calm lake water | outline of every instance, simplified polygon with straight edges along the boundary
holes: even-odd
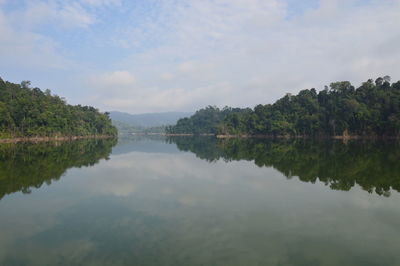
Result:
[[[245,265],[400,265],[400,144],[393,142],[332,142],[249,140],[217,140],[213,138],[181,138],[164,139],[138,139],[113,141],[107,140],[78,141],[71,143],[0,145],[0,265]]]

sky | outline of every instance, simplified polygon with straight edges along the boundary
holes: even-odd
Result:
[[[347,80],[357,86],[368,79],[388,75],[395,81],[400,80],[400,0],[51,0],[0,0],[0,78],[17,83],[29,79],[34,87],[51,90],[55,94],[65,97],[69,103],[95,106],[102,111],[116,110],[132,113],[141,113],[175,111],[194,111],[208,105],[240,107],[253,107],[258,104],[272,103],[289,92],[296,93],[303,89],[315,88],[319,90],[332,82]]]

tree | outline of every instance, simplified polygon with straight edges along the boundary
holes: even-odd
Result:
[[[391,77],[387,75],[383,77],[383,80],[386,82],[390,83],[391,79]]]
[[[31,81],[29,81],[25,80],[27,81],[22,81],[21,83],[21,87],[25,89],[29,89],[31,84]]]
[[[318,93],[315,89],[302,90],[296,95],[287,95],[278,100],[274,104],[258,105],[253,109],[247,108],[243,109],[226,107],[220,111],[217,107],[210,106],[196,112],[193,116],[179,120],[177,124],[167,129],[168,133],[183,133],[200,134],[198,133],[245,135],[268,135],[281,136],[285,135],[298,136],[327,136],[347,134],[354,135],[386,136],[399,137],[400,99],[400,81],[392,84],[389,83],[390,77],[386,76],[382,78],[377,78],[374,82],[371,78],[356,89],[349,81],[334,82],[330,84],[330,89],[326,88]]]
[[[46,90],[44,93],[38,88],[30,89],[30,81],[22,81],[20,85],[0,80],[0,136],[13,136],[17,137],[22,136],[69,136],[78,135],[78,136],[99,134],[104,135],[117,135],[117,130],[112,124],[108,114],[103,114],[93,107],[68,105],[64,98],[51,94],[50,90]]]

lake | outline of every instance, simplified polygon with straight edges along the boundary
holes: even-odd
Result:
[[[26,144],[0,144],[0,265],[241,265],[400,265],[400,145],[396,142],[370,141],[334,141],[231,139],[220,140],[210,137],[192,137],[158,138],[154,137],[113,140],[83,140],[72,142]]]

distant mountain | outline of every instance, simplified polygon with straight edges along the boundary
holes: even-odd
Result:
[[[145,127],[155,127],[165,125],[171,125],[176,124],[177,121],[182,118],[191,116],[194,113],[186,112],[175,112],[153,113],[135,114],[131,114],[123,112],[115,111],[110,111],[110,117],[114,123],[116,121],[134,126]]]

